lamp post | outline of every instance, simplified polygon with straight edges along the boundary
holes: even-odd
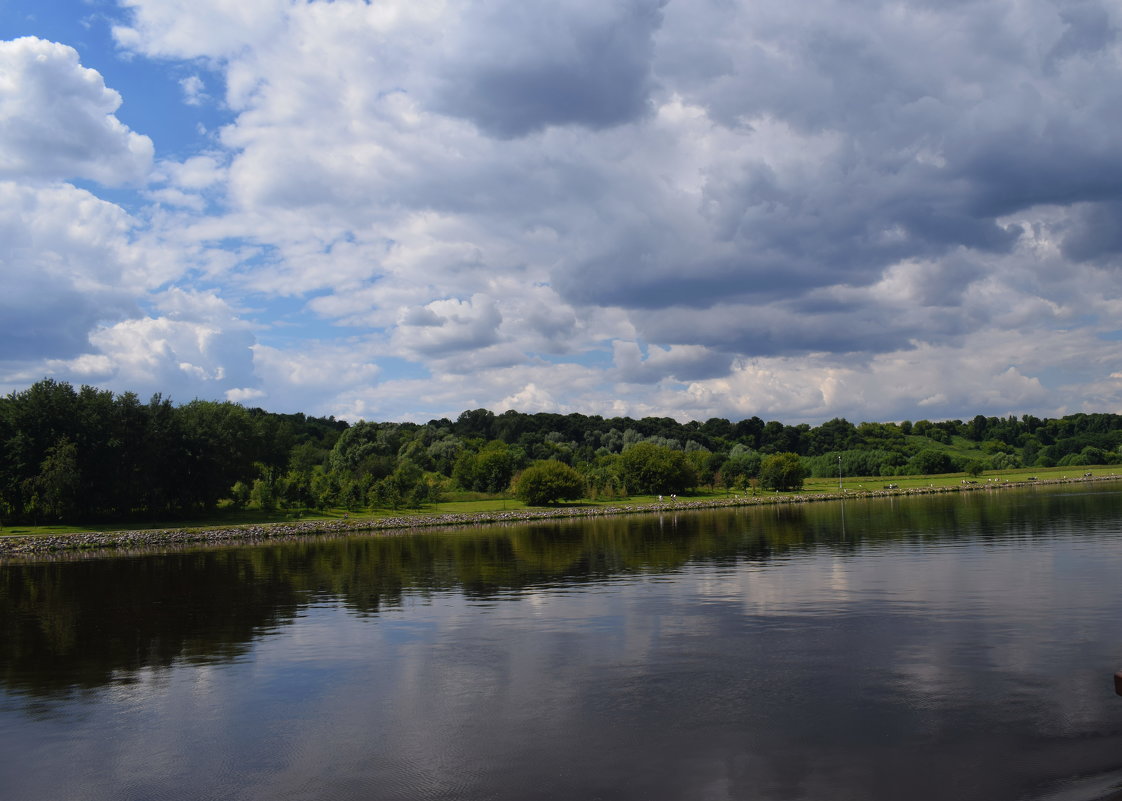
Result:
[[[843,491],[842,488],[842,458],[840,454],[838,456],[838,470],[839,488],[839,492]]]

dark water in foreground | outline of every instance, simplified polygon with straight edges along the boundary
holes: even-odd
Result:
[[[122,558],[0,566],[0,796],[6,799],[827,799],[1084,799],[1106,796],[1122,779],[1122,699],[1113,694],[1112,674],[1122,667],[1122,487],[1113,484],[1067,490],[1035,490],[688,514]]]

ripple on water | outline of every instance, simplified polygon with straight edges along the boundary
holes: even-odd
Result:
[[[1122,769],[1089,776],[1078,776],[1051,783],[1038,795],[1031,796],[1027,801],[1122,801]]]

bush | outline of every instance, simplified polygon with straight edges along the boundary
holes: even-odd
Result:
[[[573,468],[557,460],[547,460],[536,462],[516,477],[514,484],[515,496],[528,505],[539,506],[554,503],[560,500],[572,500],[582,498],[585,490],[583,476]]]

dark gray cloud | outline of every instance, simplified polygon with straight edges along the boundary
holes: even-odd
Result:
[[[612,304],[639,310],[684,305],[704,308],[733,299],[787,298],[836,284],[862,286],[878,280],[886,267],[903,259],[931,259],[958,248],[997,253],[1009,252],[1022,230],[968,212],[942,179],[923,183],[921,166],[897,180],[862,169],[864,175],[852,182],[825,174],[818,185],[780,186],[754,171],[707,186],[704,215],[700,214],[690,223],[668,214],[613,231],[600,252],[576,253],[556,270],[555,285],[572,302]]]
[[[916,342],[934,338],[946,343],[961,343],[965,336],[993,322],[994,314],[986,302],[976,302],[974,297],[988,274],[986,266],[969,258],[954,257],[914,265],[898,278],[896,293],[868,288],[828,288],[764,300],[749,298],[741,303],[726,301],[712,305],[703,315],[685,306],[636,309],[630,317],[645,340],[656,342],[686,342],[734,353],[747,353],[759,356],[790,356],[807,353],[878,354],[911,350]]]
[[[468,119],[488,133],[501,138],[519,137],[552,125],[578,125],[599,129],[635,120],[647,113],[651,82],[652,36],[660,24],[662,0],[627,0],[615,3],[587,2],[530,5],[513,0],[478,4],[464,14],[464,28],[452,36],[453,50],[446,57],[435,107],[443,112]]]
[[[1048,55],[1049,64],[1054,67],[1065,59],[1081,54],[1098,52],[1117,41],[1118,31],[1112,27],[1110,17],[1102,4],[1091,0],[1087,2],[1074,2],[1059,11],[1064,27],[1063,33]]]
[[[0,362],[40,358],[72,358],[90,350],[88,335],[107,310],[76,291],[33,280],[17,288],[9,286],[0,302],[0,317],[3,321],[0,343]]]
[[[958,259],[957,253],[1008,255],[1026,231],[1006,217],[1041,206],[1084,207],[1063,242],[1066,256],[1085,261],[1114,255],[1120,247],[1114,198],[1122,195],[1122,142],[1112,133],[1122,127],[1122,82],[1116,57],[1117,22],[1096,2],[1041,3],[1016,11],[1000,4],[934,5],[866,2],[850,17],[839,4],[820,3],[812,15],[783,14],[775,4],[704,4],[706,13],[692,20],[672,5],[659,38],[655,69],[662,84],[701,108],[744,146],[708,168],[700,200],[691,207],[632,201],[649,214],[579,248],[555,268],[554,285],[574,304],[613,304],[640,311],[682,306],[704,309],[733,300],[794,300],[831,285],[866,286],[879,280],[890,265],[906,260]],[[963,279],[954,266],[932,269],[925,304],[961,305]],[[776,159],[773,140],[785,133],[791,151],[807,150],[804,160]],[[882,313],[873,307],[855,314],[846,330],[857,332]],[[828,337],[776,337],[816,348],[829,345]],[[866,337],[841,336],[831,349],[851,349]],[[948,326],[940,322],[927,335],[945,333]],[[909,324],[896,333],[924,334]]]
[[[675,347],[664,349],[656,347],[649,348],[645,356],[636,343],[616,342],[614,348],[615,378],[623,382],[643,384],[655,384],[668,377],[678,381],[699,381],[728,375],[734,358],[732,354],[695,346]]]
[[[796,313],[789,309],[744,307],[737,309],[714,310],[708,325],[698,325],[697,319],[674,310],[637,312],[634,319],[641,333],[653,341],[683,341],[698,342],[710,347],[723,347],[735,353],[747,353],[764,357],[797,355],[808,352],[829,353],[875,353],[894,352],[910,349],[910,338],[934,329],[931,320],[901,319],[888,310],[865,307],[831,313],[821,312],[811,315]]]
[[[1065,256],[1077,262],[1099,262],[1117,265],[1122,257],[1122,199],[1107,202],[1086,204],[1076,209],[1073,215],[1072,224],[1063,240],[1062,250]]]

